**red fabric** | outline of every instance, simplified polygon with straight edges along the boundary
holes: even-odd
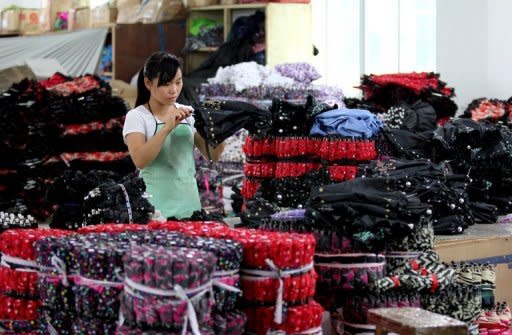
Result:
[[[48,80],[40,83],[48,90],[57,93],[63,96],[68,96],[75,93],[83,93],[95,89],[100,88],[100,81],[95,77],[90,75],[86,75],[82,77],[78,77],[68,81],[62,81],[62,78],[56,74],[56,78],[51,78]]]
[[[265,157],[287,158],[302,157],[308,156],[311,159],[317,158],[329,161],[339,161],[343,160],[360,161],[366,161],[376,159],[377,155],[375,141],[371,140],[356,140],[342,139],[320,138],[289,138],[291,137],[277,138],[269,137],[261,139],[255,139],[249,136],[243,146],[244,152],[249,160],[256,160]]]
[[[131,224],[99,224],[101,225],[96,225],[83,227],[78,229],[78,233],[82,234],[99,233],[107,232],[108,233],[117,233],[129,231],[136,231],[147,230],[147,225]]]
[[[360,87],[363,91],[363,95],[365,99],[370,99],[374,93],[376,89],[389,85],[394,85],[403,87],[411,90],[415,93],[419,95],[428,91],[435,91],[447,97],[450,97],[454,96],[454,89],[446,86],[446,84],[440,80],[439,81],[439,74],[423,72],[419,73],[412,72],[414,73],[401,73],[378,75],[369,75],[364,78],[363,83]]]
[[[301,275],[291,276],[283,279],[284,286],[283,295],[283,300],[287,302],[300,302],[307,301],[308,298],[312,298],[315,294],[317,275],[314,270]],[[246,301],[271,304],[276,302],[279,283],[278,279],[272,278],[268,278],[256,280],[252,280],[246,279],[242,274],[240,283],[242,291],[244,292],[243,299]]]
[[[0,319],[17,320],[38,320],[38,310],[42,305],[41,301],[35,300],[26,300],[8,297],[0,296]]]
[[[299,306],[289,307],[286,313],[286,317],[282,319],[285,320],[280,326],[273,321],[274,317],[274,307],[259,307],[245,308],[243,311],[247,314],[248,320],[246,330],[250,332],[254,332],[257,335],[265,335],[270,329],[275,330],[281,330],[288,334],[293,334],[320,327],[322,323],[323,308],[316,301],[312,301],[308,304]]]
[[[129,156],[129,152],[77,152],[75,153],[63,153],[58,156],[54,156],[48,159],[45,163],[53,163],[61,161],[67,161],[67,162],[75,160],[94,161],[108,162],[113,161],[121,160]]]
[[[72,234],[72,232],[54,229],[11,229],[13,230],[8,230],[0,234],[0,252],[9,256],[21,258],[27,260],[35,260],[34,242],[49,237],[64,237]]]
[[[73,124],[61,125],[62,131],[62,136],[66,136],[82,134],[87,134],[94,131],[106,130],[110,130],[114,128],[122,129],[124,122],[124,116],[117,118],[113,118],[105,122],[94,122],[83,124]]]
[[[261,182],[255,180],[244,178],[243,181],[242,185],[241,194],[245,199],[252,199],[256,193],[258,188],[261,184]]]
[[[55,74],[48,78],[48,79],[40,81],[39,83],[44,87],[48,89],[48,88],[53,87],[60,84],[64,83],[70,80],[71,79],[67,77],[60,73],[55,73]]]

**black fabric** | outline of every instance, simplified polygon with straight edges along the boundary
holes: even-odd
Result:
[[[272,116],[269,111],[260,109],[248,103],[232,101],[207,101],[196,108],[194,113],[196,122],[195,127],[199,133],[211,146],[216,147],[227,138],[233,135],[242,128],[248,130],[250,134],[256,137],[265,137],[272,127]]]

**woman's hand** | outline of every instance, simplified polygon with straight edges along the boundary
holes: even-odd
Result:
[[[170,132],[182,121],[190,116],[192,112],[190,109],[185,108],[181,107],[182,108],[176,108],[172,107],[170,111],[163,120],[165,124],[164,128],[169,132]]]

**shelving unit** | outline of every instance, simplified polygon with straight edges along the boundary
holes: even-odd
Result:
[[[267,65],[274,66],[280,63],[288,62],[311,61],[313,54],[311,4],[281,3],[257,3],[253,4],[217,5],[205,7],[193,7],[188,9],[187,32],[193,19],[200,18],[206,18],[222,22],[224,26],[224,41],[226,41],[235,17],[239,14],[253,13],[258,10],[264,11],[265,15],[266,57]],[[188,73],[196,68],[218,48],[202,48],[186,54],[186,69]]]

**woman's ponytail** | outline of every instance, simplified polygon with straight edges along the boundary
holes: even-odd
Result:
[[[145,85],[144,81],[145,75],[144,70],[144,66],[140,71],[138,75],[137,86],[137,96],[135,106],[136,107],[143,105],[149,102],[150,96],[150,92]]]

